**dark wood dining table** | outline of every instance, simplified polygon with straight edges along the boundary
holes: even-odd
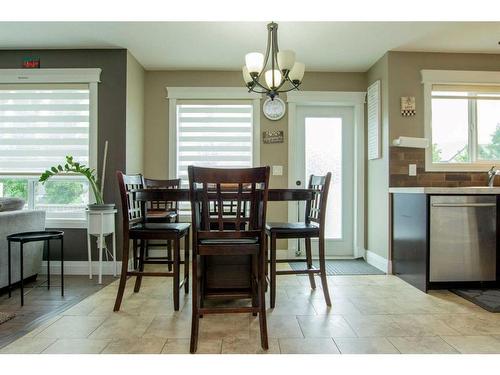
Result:
[[[247,256],[221,256],[207,262],[205,266],[205,276],[206,288],[212,290],[236,291],[250,288],[251,284],[251,259]],[[153,201],[167,201],[190,202],[190,196],[189,189],[185,188],[174,189],[166,188],[145,188],[143,189],[137,189],[132,191],[135,199],[142,202]],[[311,189],[269,189],[268,202],[300,201],[305,201],[313,199],[315,190]]]

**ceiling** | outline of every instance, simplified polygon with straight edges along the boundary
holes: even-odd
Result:
[[[267,35],[266,22],[58,22],[0,22],[0,49],[85,48],[127,48],[146,69],[237,70],[243,65],[245,53],[253,51],[264,52]],[[298,60],[304,62],[308,71],[365,71],[388,50],[417,51],[500,53],[500,22],[279,22],[279,48],[296,50]]]

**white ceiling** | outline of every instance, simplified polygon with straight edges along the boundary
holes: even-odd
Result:
[[[83,48],[127,48],[146,69],[199,69],[238,70],[243,65],[245,53],[253,51],[264,52],[267,35],[266,22],[63,22],[0,22],[0,49]],[[308,71],[365,71],[388,50],[500,53],[500,22],[287,22],[279,22],[279,48],[296,50],[298,60],[304,62]]]

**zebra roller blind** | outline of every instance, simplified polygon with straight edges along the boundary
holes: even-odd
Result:
[[[63,163],[66,155],[73,155],[76,161],[89,165],[89,89],[87,84],[53,84],[49,85],[19,84],[16,85],[0,85],[0,173],[19,174],[38,174],[53,165]]]
[[[251,101],[207,102],[195,102],[185,101],[177,104],[177,177],[182,179],[182,183],[185,188],[188,182],[187,168],[189,165],[224,168],[243,168],[252,167],[253,163],[253,107]]]

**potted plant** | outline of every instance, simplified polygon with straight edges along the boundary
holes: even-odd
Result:
[[[101,187],[95,175],[95,169],[92,169],[84,165],[74,161],[72,156],[66,156],[66,164],[54,166],[42,173],[39,179],[39,182],[44,183],[53,176],[64,173],[72,173],[81,175],[87,178],[95,199],[96,203],[88,205],[89,210],[101,210],[114,209],[115,204],[104,204]]]

